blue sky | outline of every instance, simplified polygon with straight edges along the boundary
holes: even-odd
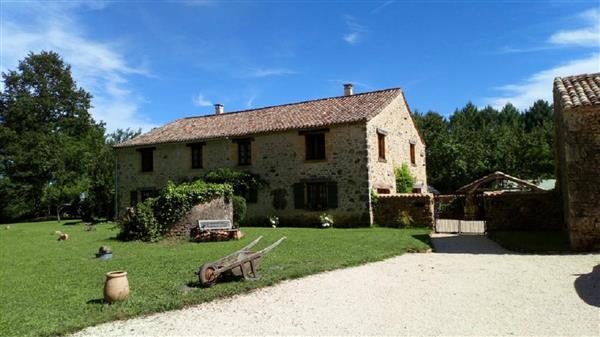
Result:
[[[94,117],[106,122],[109,130],[128,127],[148,129],[181,117],[211,113],[213,103],[221,103],[230,111],[280,104],[342,94],[342,83],[355,83],[355,93],[401,86],[412,109],[421,111],[434,110],[447,116],[470,100],[481,107],[487,104],[500,106],[509,101],[523,109],[539,98],[552,100],[552,79],[556,76],[600,71],[600,1],[594,1],[324,1],[206,1],[154,1],[22,2],[1,1],[0,70],[14,69],[29,51],[55,50],[68,62],[78,83],[93,94]]]

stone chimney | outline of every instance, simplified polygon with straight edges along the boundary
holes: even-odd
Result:
[[[223,105],[221,104],[216,104],[214,105],[215,107],[215,114],[220,115],[218,114],[223,114],[224,110]]]
[[[344,94],[345,96],[349,96],[353,94],[353,85],[350,83],[346,83],[348,84],[344,84]]]

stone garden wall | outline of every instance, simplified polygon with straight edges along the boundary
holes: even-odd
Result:
[[[554,191],[548,191],[546,192],[503,192],[484,195],[483,199],[486,224],[486,228],[487,232],[505,230],[560,230],[564,228],[562,206],[559,195]]]
[[[376,225],[387,227],[404,227],[408,226],[427,227],[433,227],[434,218],[433,213],[433,195],[428,193],[426,194],[401,194],[379,195],[378,199],[373,208],[374,221]]]
[[[170,229],[166,236],[173,237],[189,237],[192,229],[198,226],[198,220],[230,220],[233,224],[233,204],[231,201],[224,198],[217,198],[207,203],[195,205],[187,215]]]

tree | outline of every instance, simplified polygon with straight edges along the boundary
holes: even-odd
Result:
[[[106,180],[99,176],[107,174],[98,168],[102,164],[99,155],[105,145],[103,124],[95,122],[89,113],[92,95],[76,85],[71,75],[70,67],[55,52],[42,52],[38,54],[31,53],[19,63],[17,70],[11,70],[3,74],[4,89],[0,93],[0,154],[1,163],[0,168],[0,194],[12,196],[10,200],[0,200],[0,217],[15,218],[49,215],[56,206],[66,203],[74,203],[81,207],[85,206],[81,196],[90,201],[100,198],[97,194],[96,188]]]
[[[134,138],[140,135],[142,132],[141,128],[135,130],[128,128],[126,129],[118,129],[111,133],[107,134],[106,139],[107,144],[112,145],[118,144]]]
[[[553,143],[554,128],[552,106],[543,100],[539,100],[521,114],[512,104],[507,104],[499,111],[489,106],[480,109],[468,102],[463,108],[457,110],[447,119],[433,111],[426,114],[414,113],[413,117],[424,138],[426,145],[428,183],[444,193],[452,192],[461,186],[497,170],[526,179],[534,179],[552,177],[554,172]]]
[[[396,182],[396,189],[397,193],[408,193],[412,192],[414,183],[415,183],[415,179],[410,172],[409,168],[408,168],[407,164],[402,164],[402,166],[394,169],[395,176]]]

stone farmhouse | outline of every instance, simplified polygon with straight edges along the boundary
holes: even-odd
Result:
[[[583,250],[600,249],[600,73],[562,77],[554,80],[554,98],[555,120],[557,136],[558,178],[557,187],[561,189],[563,199],[565,220],[569,230],[571,245],[574,249]]]
[[[358,225],[367,226],[373,222],[371,191],[386,194],[396,193],[394,169],[406,163],[419,184],[426,191],[425,145],[411,117],[410,110],[401,89],[397,88],[354,94],[351,84],[344,85],[344,95],[340,96],[234,112],[223,112],[223,106],[217,103],[214,114],[179,119],[115,146],[117,161],[117,205],[119,212],[153,195],[170,180],[177,181],[202,177],[207,171],[218,168],[229,168],[248,171],[258,175],[269,184],[247,199],[247,218],[249,222],[255,221],[265,223],[268,216],[277,215],[282,224],[306,224],[316,222],[321,213],[326,212],[332,215],[337,225]]]

